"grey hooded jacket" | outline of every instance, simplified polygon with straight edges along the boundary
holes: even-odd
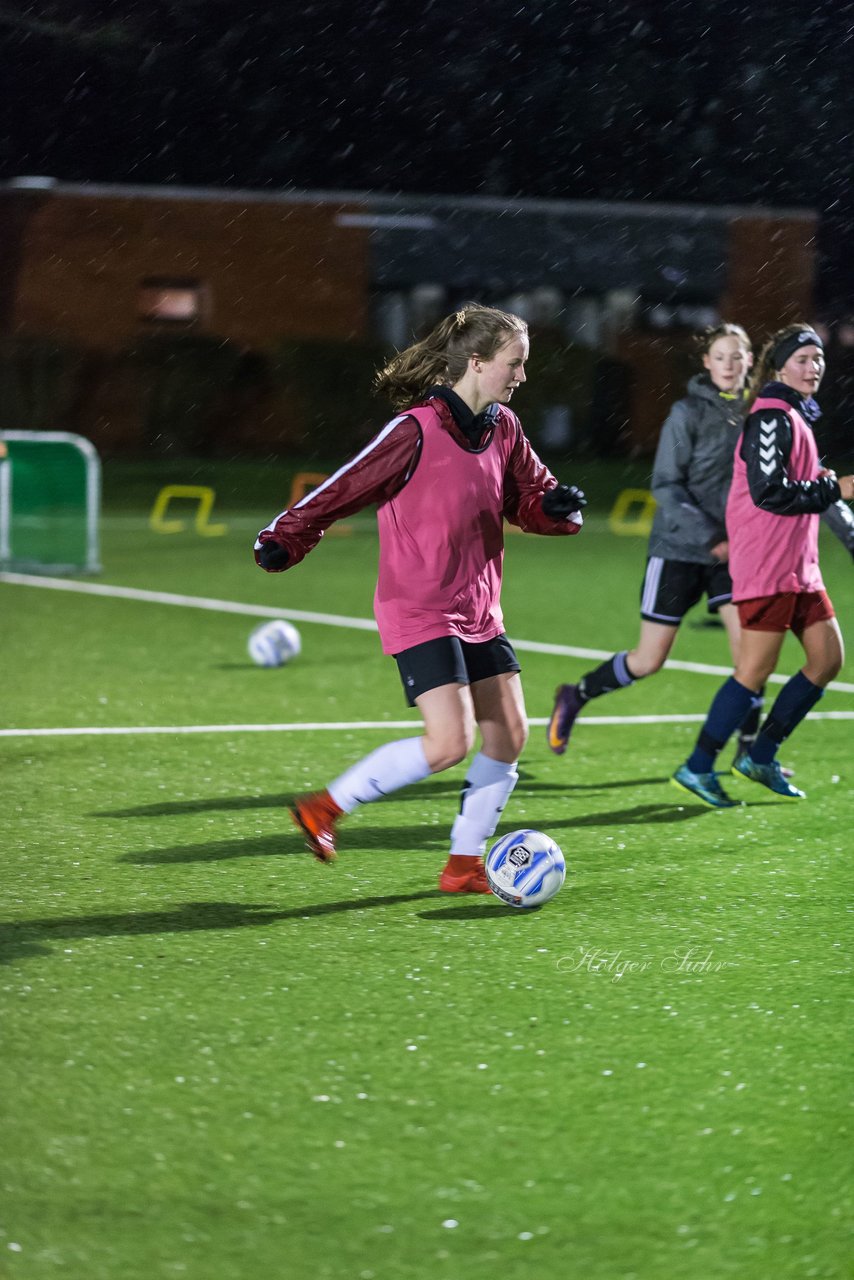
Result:
[[[722,398],[706,372],[693,376],[688,385],[688,395],[673,405],[661,431],[654,463],[652,489],[657,505],[649,541],[649,556],[705,564],[715,564],[710,548],[726,539],[725,506],[732,475],[734,449],[742,427],[747,400]]]

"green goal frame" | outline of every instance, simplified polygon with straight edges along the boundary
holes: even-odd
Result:
[[[5,445],[5,456],[0,457],[0,570],[48,575],[93,574],[101,571],[99,536],[101,497],[101,462],[93,443],[81,436],[63,431],[7,431],[0,431],[0,445]]]

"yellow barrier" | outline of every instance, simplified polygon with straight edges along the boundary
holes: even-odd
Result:
[[[294,507],[305,495],[324,481],[329,478],[327,473],[307,472],[300,472],[295,474],[288,503],[288,508]]]
[[[648,537],[657,504],[651,492],[644,489],[624,489],[618,495],[608,519],[610,531],[619,536],[637,536]],[[637,507],[636,514],[629,518],[628,513]]]
[[[608,519],[610,531],[618,536],[639,536],[648,537],[657,504],[650,491],[642,489],[625,489],[619,493]],[[523,532],[519,527],[505,522],[505,533],[516,534]],[[629,519],[628,513],[635,507],[640,509]]]
[[[178,533],[184,530],[186,523],[183,519],[165,519],[165,513],[172,499],[195,499],[198,503],[195,518],[195,530],[199,535],[210,537],[224,535],[227,531],[227,525],[222,523],[216,524],[207,523],[216,497],[213,488],[205,486],[169,485],[161,489],[155,501],[150,518],[150,526],[154,531],[165,534]]]

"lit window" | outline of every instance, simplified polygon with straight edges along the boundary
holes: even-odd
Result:
[[[139,294],[139,313],[141,318],[148,321],[183,324],[188,324],[199,320],[203,317],[205,287],[200,281],[193,279],[159,278],[148,278],[142,282]]]

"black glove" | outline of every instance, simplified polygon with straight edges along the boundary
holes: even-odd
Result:
[[[289,560],[289,553],[283,545],[272,540],[268,540],[262,544],[257,553],[257,560],[261,568],[269,572],[278,572],[283,570],[287,567]]]
[[[587,500],[582,490],[574,485],[559,484],[555,487],[544,493],[541,502],[542,511],[548,517],[558,520],[563,519],[587,505]]]

